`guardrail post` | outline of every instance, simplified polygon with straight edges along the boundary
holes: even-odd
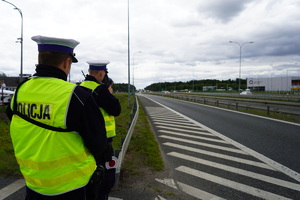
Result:
[[[114,156],[119,157],[120,151],[122,150],[118,149],[115,149],[114,152]],[[123,143],[123,142],[122,141],[122,143]]]
[[[267,113],[268,117],[270,113],[270,108],[271,107],[267,106]]]
[[[121,139],[121,145],[122,147],[125,140],[125,137],[121,137],[120,141]]]
[[[236,110],[238,110],[238,102],[236,102]]]

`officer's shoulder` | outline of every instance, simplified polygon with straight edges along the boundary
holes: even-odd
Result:
[[[91,97],[92,91],[91,89],[84,87],[80,86],[76,86],[73,92],[74,95],[73,96],[79,100],[79,101],[84,102]]]
[[[77,86],[75,89],[75,91],[80,92],[80,93],[90,95],[92,92],[93,91],[89,88],[82,86]]]

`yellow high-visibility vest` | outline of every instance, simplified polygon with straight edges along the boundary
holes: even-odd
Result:
[[[96,163],[94,158],[89,152],[85,146],[81,137],[78,132],[58,132],[40,127],[25,120],[15,114],[12,119],[10,129],[11,136],[16,158],[26,182],[27,186],[38,193],[45,195],[57,195],[83,187],[87,184],[96,167]],[[72,93],[76,85],[56,78],[47,78],[33,77],[22,85],[17,93],[17,110],[28,117],[36,121],[55,127],[66,129],[66,117]],[[14,100],[10,101],[12,109]]]
[[[100,107],[100,110],[104,118],[106,130],[106,134],[107,138],[111,138],[116,136],[116,133],[115,120],[114,116],[108,114],[104,109]],[[84,81],[79,85],[93,90],[100,85],[100,84],[94,81]]]

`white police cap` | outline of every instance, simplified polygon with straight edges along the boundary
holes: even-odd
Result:
[[[79,42],[75,40],[71,39],[58,38],[52,37],[50,37],[38,35],[36,36],[32,36],[34,37],[30,38],[38,44],[38,50],[39,52],[46,51],[56,52],[58,53],[67,54],[71,56],[72,58],[72,62],[78,62],[78,61],[75,57],[75,53],[73,53],[74,48],[79,44]]]
[[[96,70],[107,70],[107,67],[106,67],[110,62],[106,60],[98,60],[96,61],[90,61],[86,62],[89,64],[89,69]]]

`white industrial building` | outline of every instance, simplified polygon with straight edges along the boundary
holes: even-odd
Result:
[[[291,76],[287,77],[281,77],[261,78],[248,78],[247,81],[247,88],[248,88],[252,91],[287,91],[300,90],[300,78],[298,77]]]

